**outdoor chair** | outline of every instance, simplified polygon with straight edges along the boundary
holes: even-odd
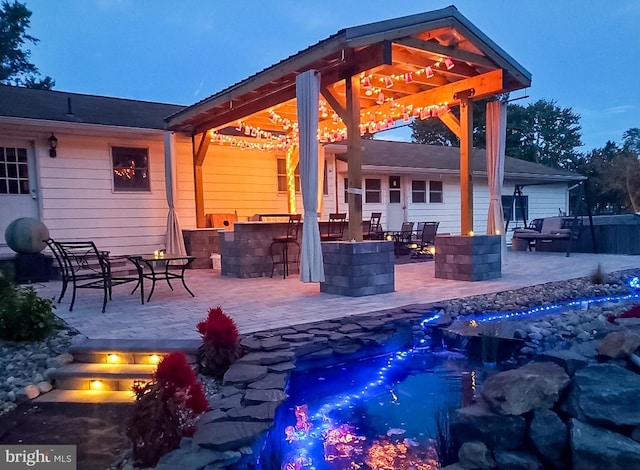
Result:
[[[401,228],[400,232],[393,234],[395,245],[396,250],[395,251],[397,256],[403,254],[409,254],[409,247],[413,242],[413,232],[414,222],[403,222]]]
[[[370,220],[367,227],[363,234],[363,239],[368,240],[384,240],[384,234],[381,227],[381,220],[382,212],[372,212]]]
[[[285,235],[273,237],[270,247],[270,253],[272,261],[272,268],[271,277],[273,277],[276,265],[283,265],[283,278],[286,278],[289,273],[289,265],[290,261],[289,256],[290,245],[295,245],[297,248],[296,263],[297,265],[300,252],[300,246],[297,240],[302,217],[300,214],[290,214],[287,226],[287,230]]]
[[[93,241],[73,242],[58,242],[51,239],[45,241],[53,253],[60,268],[63,286],[58,302],[62,300],[70,283],[73,290],[69,311],[72,311],[75,302],[77,289],[103,289],[103,297],[102,314],[106,309],[107,301],[111,299],[113,286],[140,280],[138,277],[112,277],[111,264],[108,251],[99,251]]]
[[[417,224],[422,228],[418,232],[418,237],[416,241],[410,245],[412,258],[429,257],[433,257],[434,253],[435,238],[439,224],[439,221],[433,222],[425,222]]]
[[[329,216],[329,220],[326,226],[326,232],[321,234],[321,241],[333,241],[342,240],[344,234],[344,230],[347,222],[346,219],[347,213],[330,213]]]

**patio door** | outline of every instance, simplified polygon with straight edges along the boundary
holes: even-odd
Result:
[[[387,214],[387,231],[399,231],[405,219],[405,210],[404,197],[402,189],[402,178],[399,176],[393,176],[389,176]]]
[[[6,227],[15,219],[25,217],[39,218],[35,173],[35,158],[31,146],[26,142],[18,142],[6,141],[0,137],[0,253],[7,253],[11,251],[6,245],[4,235]]]

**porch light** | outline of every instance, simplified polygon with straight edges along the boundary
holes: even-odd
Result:
[[[160,361],[160,356],[156,354],[153,354],[149,356],[149,359],[152,364],[158,364]]]
[[[472,230],[470,231],[469,231],[468,235],[470,236],[474,236],[474,231]]]
[[[121,362],[120,361],[120,359],[118,355],[116,354],[110,354],[107,356],[107,360],[108,362],[113,364]]]
[[[451,70],[455,65],[451,57],[447,57],[444,59],[444,63],[447,69],[447,70]]]
[[[56,158],[57,156],[56,150],[57,146],[58,140],[53,133],[52,133],[50,137],[48,139],[50,146],[49,152],[49,156],[52,158]]]

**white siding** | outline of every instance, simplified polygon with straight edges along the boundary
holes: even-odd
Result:
[[[40,191],[43,221],[47,226],[53,238],[63,240],[92,240],[102,249],[109,250],[115,254],[137,252],[149,252],[164,245],[167,210],[164,171],[164,147],[161,135],[138,138],[121,135],[90,137],[71,135],[57,132],[58,142],[58,156],[54,159],[49,158],[47,149],[41,147],[38,152]],[[111,153],[110,146],[139,147],[148,148],[150,180],[150,191],[122,192],[113,192]]]

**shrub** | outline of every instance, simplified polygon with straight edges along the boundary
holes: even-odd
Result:
[[[602,267],[599,263],[595,270],[590,274],[589,279],[592,284],[597,285],[601,285],[606,283],[607,281],[607,276]]]
[[[198,349],[198,363],[203,373],[210,375],[219,380],[221,379],[232,363],[236,361],[241,355],[242,350],[240,344],[240,339],[237,327],[234,321],[221,310],[223,309],[219,306],[209,310],[208,316],[197,324],[197,330],[202,338],[203,342]]]
[[[455,445],[451,430],[452,415],[455,409],[445,406],[439,406],[436,412],[436,417],[434,443],[436,452],[441,468],[443,468],[458,461],[458,450]]]
[[[145,467],[152,467],[157,463],[161,456],[178,447],[182,436],[192,436],[199,415],[210,409],[201,384],[197,382],[195,374],[186,360],[185,354],[181,352],[173,352],[161,360],[151,381],[143,385],[134,385],[133,390],[136,396],[136,402],[127,429],[127,434],[133,445],[133,457],[136,464]]]
[[[18,341],[37,341],[46,338],[52,330],[56,321],[53,311],[54,306],[52,300],[40,298],[32,287],[19,287],[0,274],[0,338],[5,340]]]

